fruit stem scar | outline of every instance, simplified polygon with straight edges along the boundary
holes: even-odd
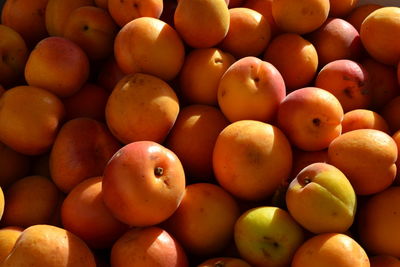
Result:
[[[320,119],[316,118],[315,117],[312,121],[315,126],[319,126],[321,122]]]
[[[307,184],[309,184],[311,181],[311,179],[307,177],[304,179],[304,183]]]
[[[157,176],[159,176],[163,175],[163,168],[161,167],[156,167],[154,170],[154,174]]]

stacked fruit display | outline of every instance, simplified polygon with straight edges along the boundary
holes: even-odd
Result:
[[[250,266],[281,267],[365,267],[400,266],[400,11],[400,7],[366,4],[352,0],[6,0],[1,10],[0,41],[0,266],[76,267],[105,266],[120,267],[183,266],[246,267]]]

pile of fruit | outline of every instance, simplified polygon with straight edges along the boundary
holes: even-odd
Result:
[[[0,39],[0,266],[75,267],[107,266],[116,267],[230,267],[332,267],[400,267],[400,7],[360,3],[354,0],[6,0],[1,10]]]

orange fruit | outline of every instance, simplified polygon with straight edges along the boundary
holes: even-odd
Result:
[[[265,199],[272,195],[283,182],[288,178],[292,164],[292,151],[288,140],[281,130],[270,124],[252,120],[241,120],[228,125],[219,135],[216,142],[213,153],[213,167],[216,179],[222,187],[235,196],[242,199],[249,200],[260,200]]]
[[[361,39],[364,46],[368,53],[379,62],[390,65],[397,65],[400,60],[400,7],[383,7],[374,11],[366,17],[361,26],[360,33]]]
[[[367,16],[374,11],[384,6],[377,4],[363,4],[354,8],[345,18],[346,21],[353,25],[354,28],[359,32],[360,32],[361,26],[362,23]]]
[[[393,98],[381,109],[380,113],[384,119],[385,119],[388,124],[391,131],[393,133],[400,129],[400,96],[397,96]]]
[[[361,267],[370,267],[369,259],[365,251],[356,240],[344,234],[334,233],[326,233],[322,234],[316,235],[305,241],[298,249],[294,255],[291,266],[294,267],[312,267],[331,266],[352,267],[356,266]]]
[[[371,110],[363,109],[356,109],[348,112],[344,114],[342,125],[342,133],[358,129],[374,129],[382,131],[390,135],[389,127],[384,118],[378,113]]]
[[[392,184],[396,174],[396,163],[398,153],[396,144],[391,136],[381,131],[373,129],[358,129],[343,134],[333,140],[328,147],[329,163],[340,169],[350,181],[354,188],[355,192],[359,195],[365,195],[374,194],[384,190]]]

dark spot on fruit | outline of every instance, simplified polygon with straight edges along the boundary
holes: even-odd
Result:
[[[350,98],[352,98],[353,97],[351,87],[346,87],[343,91],[346,96]]]
[[[139,9],[139,4],[135,2],[133,5],[133,7],[137,9],[138,7]]]
[[[220,58],[216,58],[215,60],[214,58],[214,63],[219,64],[223,63],[223,60]]]
[[[221,93],[221,97],[224,97],[226,93],[226,90],[222,90]]]
[[[312,121],[313,124],[318,127],[319,125],[320,127],[321,122],[322,121],[318,118],[314,118]]]
[[[166,179],[163,179],[163,183],[168,187],[170,186],[170,183],[168,178],[164,178]]]
[[[88,25],[84,25],[83,28],[84,32],[85,31],[89,30],[89,26]]]
[[[253,78],[253,79],[255,83],[259,82],[260,79],[258,78],[260,77],[257,77]]]
[[[159,177],[159,176],[163,175],[163,168],[161,167],[156,167],[154,170],[154,172],[155,176]]]

